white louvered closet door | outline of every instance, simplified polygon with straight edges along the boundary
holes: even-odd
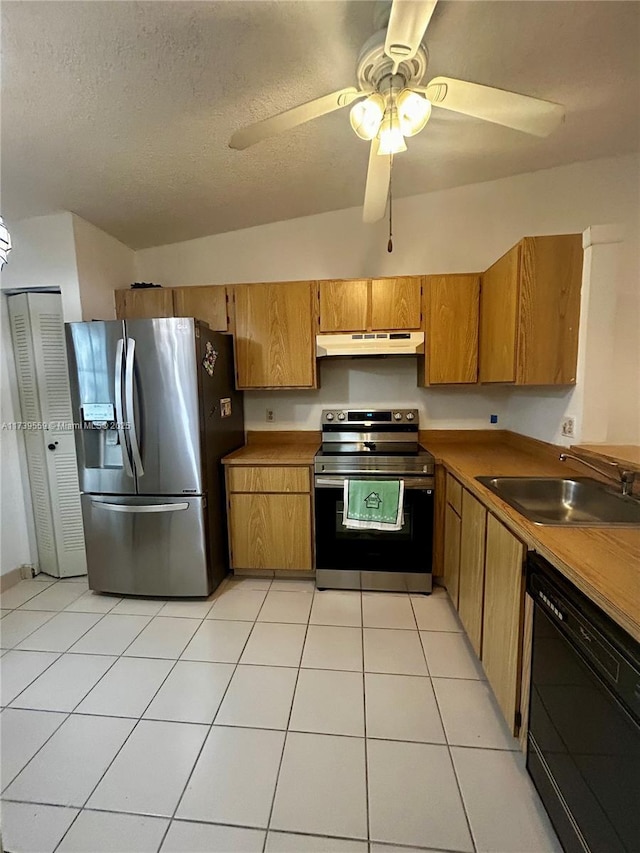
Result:
[[[61,297],[57,294],[33,294],[12,295],[8,301],[23,422],[44,425],[45,429],[26,429],[25,439],[40,569],[49,574],[61,577],[86,574],[86,558],[66,353]]]

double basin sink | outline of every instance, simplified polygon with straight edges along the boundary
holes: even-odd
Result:
[[[493,477],[482,476],[475,478],[534,524],[544,525],[594,527],[601,526],[629,527],[640,526],[640,501],[631,497],[624,496],[596,480],[589,478]]]

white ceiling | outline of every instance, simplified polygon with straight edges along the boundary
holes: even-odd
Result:
[[[2,7],[2,212],[7,220],[70,209],[135,249],[362,204],[369,147],[351,131],[346,109],[241,152],[227,148],[228,137],[238,127],[355,82],[354,71],[359,48],[372,33],[374,3],[364,0],[165,2],[115,2],[99,0],[27,2],[4,0]],[[567,123],[546,141],[437,109],[426,128],[395,161],[393,184],[395,196],[405,196],[598,157],[632,152],[640,149],[640,2],[528,2],[524,0],[440,0],[425,39],[431,56],[428,76],[453,76],[561,102],[567,106]]]

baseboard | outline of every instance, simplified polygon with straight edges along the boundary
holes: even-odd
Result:
[[[22,565],[4,574],[0,575],[0,592],[3,592],[12,587],[24,579],[28,579],[35,576],[35,568],[31,565]]]

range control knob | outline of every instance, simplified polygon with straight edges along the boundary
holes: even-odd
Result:
[[[338,420],[343,421],[344,421],[346,416],[344,412],[340,412],[337,414]]]
[[[402,414],[399,412],[395,412],[393,415],[393,416],[396,421],[400,421],[402,418]]]
[[[415,417],[415,416],[413,412],[409,412],[406,414],[406,418],[408,421],[412,421]]]
[[[334,415],[332,412],[328,412],[325,417],[327,421],[331,421],[334,419]]]

